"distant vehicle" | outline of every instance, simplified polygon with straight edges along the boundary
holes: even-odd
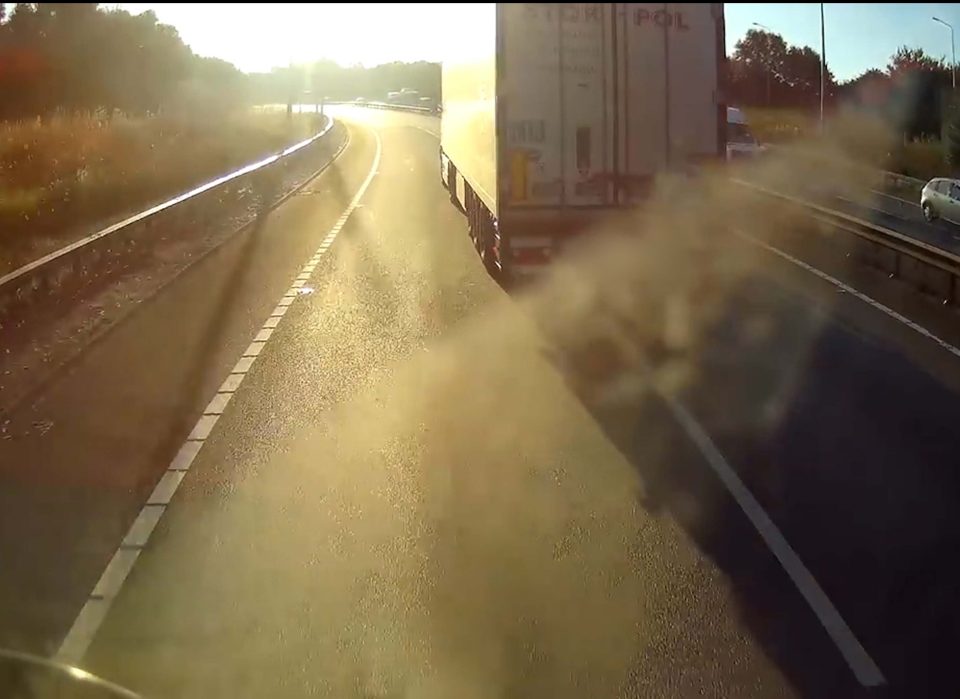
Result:
[[[756,157],[765,151],[759,143],[750,128],[745,114],[739,109],[735,107],[727,107],[727,131],[726,154],[727,160]]]
[[[363,97],[356,97],[354,101],[357,104],[365,104],[367,100]]]
[[[921,190],[920,205],[926,222],[932,222],[940,218],[960,225],[960,180],[944,178],[936,178],[929,181]]]
[[[596,227],[608,213],[643,201],[654,188],[658,175],[669,172],[688,173],[709,162],[724,162],[727,107],[719,101],[724,52],[723,7],[720,3],[662,5],[465,3],[442,63],[441,177],[454,203],[467,214],[471,239],[489,271],[509,277],[535,273],[550,261],[573,235]]]
[[[420,106],[421,97],[418,90],[410,88],[404,88],[399,91],[392,91],[387,94],[387,103],[396,104],[407,106]]]

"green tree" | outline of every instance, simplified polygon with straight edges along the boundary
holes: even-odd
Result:
[[[922,48],[913,48],[901,45],[891,57],[887,67],[887,73],[892,77],[911,72],[924,72],[938,74],[946,74],[950,71],[942,58],[935,58],[926,54]]]
[[[790,47],[785,58],[783,69],[784,81],[790,88],[785,101],[789,106],[802,107],[809,107],[818,104],[820,95],[821,65],[820,54],[808,46],[802,47]],[[835,91],[836,86],[834,78],[827,65],[825,69],[824,83],[827,100],[831,98]]]
[[[731,63],[731,78],[735,92],[739,93],[740,101],[747,104],[773,104],[775,93],[779,92],[778,85],[786,81],[783,71],[787,56],[788,46],[781,35],[761,30],[752,29],[736,43]]]

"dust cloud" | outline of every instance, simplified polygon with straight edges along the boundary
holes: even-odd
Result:
[[[348,524],[351,574],[330,576],[360,585],[359,599],[342,591],[350,651],[337,654],[339,684],[331,695],[374,697],[608,697],[641,694],[658,670],[636,666],[661,652],[682,653],[698,644],[655,612],[674,594],[688,601],[698,593],[691,580],[699,562],[677,554],[678,531],[645,513],[651,485],[605,435],[588,410],[623,392],[638,401],[655,386],[678,395],[697,388],[713,330],[732,321],[745,342],[764,347],[780,331],[763,305],[740,303],[767,263],[736,232],[774,239],[801,219],[716,173],[692,184],[684,179],[665,183],[658,198],[640,215],[613,221],[590,237],[595,242],[556,265],[544,280],[515,294],[516,303],[493,299],[453,331],[425,342],[425,350],[370,376],[364,396],[337,416],[336,448],[325,437],[293,451],[326,454],[324,462],[337,464],[337,481],[323,485],[341,498],[331,509],[358,513]],[[375,253],[397,301],[394,340],[411,334],[428,336],[444,310],[431,307],[416,276],[442,264],[423,248],[398,270],[388,245]],[[756,164],[741,175],[781,191],[801,193],[812,170],[823,184],[833,171],[822,167],[829,145]],[[790,370],[757,385],[759,414],[740,415],[741,420],[776,420],[791,399]],[[807,345],[817,335],[818,318],[809,316],[778,355],[786,367],[802,365]],[[668,439],[646,434],[652,472],[669,470],[673,456]],[[686,500],[686,518],[700,528],[722,527],[709,503]],[[732,653],[748,659],[759,652],[741,639],[725,639]],[[682,694],[697,687],[689,677],[661,680]],[[665,538],[678,561],[649,560]],[[665,589],[671,570],[686,583],[691,589]],[[360,254],[351,264],[370,265]],[[340,296],[338,303],[362,302]]]
[[[666,183],[643,213],[613,221],[537,283],[506,296],[488,284],[479,265],[456,265],[468,253],[461,238],[439,236],[435,246],[377,236],[375,216],[382,206],[403,204],[410,191],[383,191],[357,215],[362,231],[344,241],[332,279],[360,281],[328,285],[317,292],[318,317],[312,334],[290,338],[288,362],[307,362],[294,394],[307,397],[302,424],[282,425],[269,413],[270,395],[250,408],[249,424],[268,425],[255,451],[234,457],[254,464],[247,473],[196,490],[170,512],[166,536],[139,573],[152,583],[128,609],[149,609],[159,646],[120,633],[124,604],[104,628],[103,675],[158,696],[304,696],[431,699],[541,698],[642,696],[667,688],[672,696],[691,696],[716,685],[723,667],[749,667],[729,690],[731,696],[788,686],[757,643],[730,624],[684,629],[678,620],[740,614],[723,576],[655,503],[683,457],[670,427],[645,405],[654,388],[697,400],[711,366],[711,334],[729,330],[739,337],[743,364],[755,349],[776,348],[774,363],[799,366],[821,320],[814,313],[798,320],[789,333],[771,317],[769,261],[737,231],[773,241],[798,224],[799,216],[716,174]],[[808,152],[772,155],[741,174],[778,191],[804,191],[814,171],[820,183],[846,179],[828,142]],[[774,421],[791,399],[790,371],[759,372],[749,405],[726,392],[718,410],[741,422]],[[674,494],[686,531],[708,532],[725,526],[709,497]],[[612,440],[601,416],[624,407],[622,424],[635,441],[634,454]],[[231,533],[178,550],[166,542],[207,531]],[[314,375],[335,366],[338,383],[331,386]],[[409,165],[397,163],[397,182]],[[386,160],[380,177],[392,177]]]

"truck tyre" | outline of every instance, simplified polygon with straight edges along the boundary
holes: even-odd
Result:
[[[463,211],[457,195],[456,169],[452,161],[448,161],[447,170],[447,188],[450,195],[451,203],[459,210]]]
[[[495,240],[495,231],[493,219],[486,207],[481,204],[477,200],[477,206],[479,222],[478,231],[479,235],[478,242],[478,252],[486,270],[493,278],[497,278],[499,271],[496,259]]]

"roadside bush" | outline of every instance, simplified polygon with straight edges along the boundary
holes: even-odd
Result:
[[[46,251],[55,242],[80,235],[90,228],[104,225],[283,148],[310,135],[316,124],[311,114],[296,115],[290,122],[283,113],[251,112],[211,115],[205,118],[169,117],[103,119],[92,116],[76,116],[0,124],[0,274]]]

